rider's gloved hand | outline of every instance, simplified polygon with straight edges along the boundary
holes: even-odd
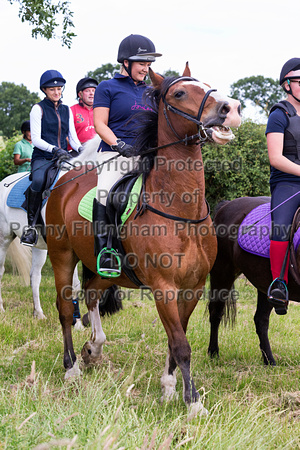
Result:
[[[134,156],[136,156],[136,151],[134,147],[126,143],[120,139],[117,139],[116,142],[118,142],[114,145],[111,145],[111,149],[114,151],[118,152],[123,156],[127,157],[128,158]]]
[[[84,147],[82,146],[80,146],[77,151],[79,155],[80,154],[81,154],[84,149]]]
[[[72,155],[67,151],[63,149],[56,147],[55,147],[52,149],[53,159],[55,159],[60,163],[64,161],[67,161],[72,158]]]

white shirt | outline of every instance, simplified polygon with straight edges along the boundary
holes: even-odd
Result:
[[[35,104],[32,108],[30,114],[30,126],[32,142],[34,146],[44,151],[51,152],[56,146],[47,142],[41,138],[42,114],[42,109],[39,104]],[[69,131],[68,136],[70,145],[73,149],[77,151],[81,144],[77,136],[74,124],[74,120],[72,112],[68,106],[69,110]]]

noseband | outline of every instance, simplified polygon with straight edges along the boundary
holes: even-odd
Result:
[[[202,122],[200,121],[205,105],[206,101],[211,93],[216,91],[216,89],[211,89],[207,91],[200,105],[199,110],[197,116],[192,115],[181,110],[169,104],[166,100],[166,95],[171,87],[175,84],[181,81],[198,81],[197,79],[190,77],[180,77],[171,82],[162,96],[162,98],[164,105],[164,115],[166,119],[168,125],[171,129],[177,138],[180,139],[178,134],[170,122],[169,117],[168,119],[167,111],[170,111],[183,117],[188,120],[193,122],[197,124],[198,128],[198,133],[192,136],[186,137],[186,140],[192,140],[198,138],[201,143],[205,142],[208,138],[208,136]]]

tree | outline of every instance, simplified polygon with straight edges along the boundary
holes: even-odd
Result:
[[[99,84],[102,80],[108,80],[114,77],[114,73],[120,70],[120,64],[112,65],[111,63],[107,63],[98,68],[93,71],[89,71],[86,76],[96,79]]]
[[[108,80],[112,78],[113,78],[115,73],[120,71],[120,69],[121,65],[119,64],[114,65],[110,63],[107,63],[98,68],[93,71],[89,71],[86,76],[96,79],[99,84],[102,80]],[[179,76],[179,73],[170,69],[163,73],[163,77]],[[150,85],[150,81],[148,77],[147,76],[146,83]]]
[[[163,76],[166,77],[176,77],[180,76],[179,72],[169,69],[168,70],[163,72]]]
[[[260,112],[268,114],[271,107],[280,100],[283,98],[283,92],[278,81],[271,78],[266,78],[260,75],[258,76],[252,76],[241,79],[231,85],[230,96],[241,101],[242,108],[246,106],[245,101],[249,100],[256,106],[260,107]]]
[[[73,21],[72,23],[73,12],[70,11],[69,6],[70,2],[68,1],[38,0],[9,0],[10,4],[17,3],[20,5],[19,10],[19,16],[22,22],[28,22],[34,27],[32,30],[32,37],[36,37],[41,36],[49,40],[56,37],[55,31],[60,28],[61,32],[60,38],[63,46],[66,45],[69,49],[71,46],[72,40],[76,35],[71,31],[74,26]]]
[[[34,104],[40,101],[40,99],[37,93],[31,93],[23,84],[17,85],[11,82],[4,82],[0,84],[0,130],[5,138],[9,138],[14,135],[15,131],[19,132],[22,122],[29,119],[29,114],[31,109]]]
[[[13,173],[17,172],[17,167],[14,163],[13,152],[15,144],[22,139],[22,135],[20,134],[14,136],[6,141],[4,145],[0,145],[0,180]]]

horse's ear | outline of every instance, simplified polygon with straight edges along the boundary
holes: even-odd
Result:
[[[188,62],[186,62],[185,71],[184,69],[183,76],[191,77],[191,72],[189,67]]]
[[[156,73],[150,68],[149,69],[149,76],[151,80],[153,87],[157,89],[158,87],[159,89],[161,85],[163,80],[164,80],[164,77]]]

